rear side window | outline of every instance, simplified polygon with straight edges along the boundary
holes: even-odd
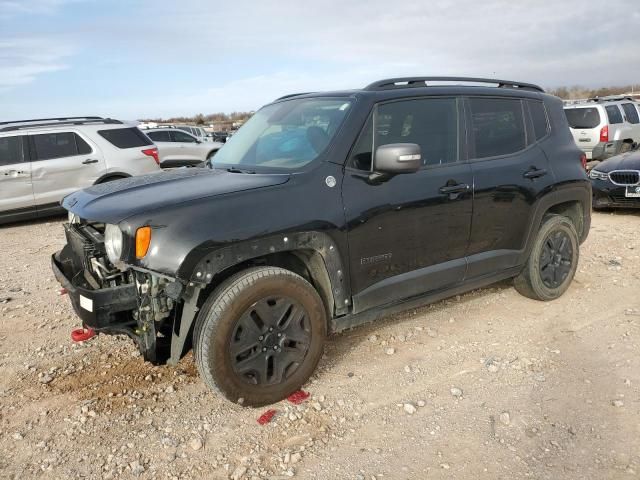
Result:
[[[623,120],[622,115],[619,108],[615,105],[610,105],[605,107],[609,121],[610,124],[616,124],[623,123]]]
[[[597,108],[568,108],[564,110],[569,126],[575,129],[589,129],[597,127],[601,122],[600,114]]]
[[[32,135],[33,143],[35,150],[37,160],[43,160],[67,157],[90,153],[92,151],[90,146],[81,138],[76,134],[72,132],[62,132],[58,133],[53,133]]]
[[[638,112],[633,104],[629,103],[624,103],[626,104],[622,104],[622,107],[629,123],[636,124],[640,123],[640,119],[638,113]]]
[[[24,161],[24,147],[23,136],[12,136],[8,137],[0,138],[0,166],[10,165],[20,163]]]
[[[472,143],[475,147],[475,153],[474,158],[484,158],[505,155],[517,152],[524,149],[526,144],[526,138],[523,117],[522,102],[517,99],[470,98],[469,103],[471,111],[472,133]]]
[[[139,147],[151,145],[152,143],[138,128],[134,127],[124,128],[103,130],[99,130],[97,133],[117,148],[123,149]]]
[[[150,138],[154,141],[163,142],[171,142],[171,139],[168,131],[155,131],[153,132],[148,132],[147,135]]]
[[[546,111],[543,103],[539,101],[527,100],[528,105],[532,123],[534,128],[534,132],[536,140],[539,140],[546,136],[548,132],[548,123]]]

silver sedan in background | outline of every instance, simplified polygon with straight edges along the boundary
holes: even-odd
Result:
[[[160,160],[160,166],[163,168],[170,168],[186,166],[198,166],[212,158],[215,154],[224,144],[219,142],[202,142],[194,136],[187,132],[174,128],[145,129],[145,133],[154,143],[158,149]]]

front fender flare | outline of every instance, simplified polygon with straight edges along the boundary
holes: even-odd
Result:
[[[347,313],[350,303],[350,292],[347,277],[341,256],[337,245],[329,235],[321,232],[309,231],[275,235],[258,239],[235,243],[218,248],[203,255],[197,263],[192,272],[184,272],[183,278],[189,278],[189,283],[195,285],[205,285],[210,283],[216,275],[229,268],[244,262],[271,254],[283,252],[310,251],[317,252],[322,257],[331,286],[331,291],[334,301],[334,310],[336,315]]]

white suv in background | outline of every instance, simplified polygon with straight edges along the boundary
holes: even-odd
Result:
[[[192,135],[179,129],[173,128],[158,128],[145,130],[146,135],[158,146],[160,161],[161,168],[169,168],[187,166],[198,166],[211,159],[215,154],[224,144],[219,142],[202,142]]]
[[[635,144],[640,143],[640,106],[630,97],[602,97],[588,100],[566,102],[564,109],[573,137],[579,148],[583,150],[590,161],[603,160],[611,156],[631,150]]]
[[[127,177],[160,171],[158,151],[151,141],[136,127],[117,120],[94,117],[70,117],[6,122],[0,122],[0,223],[4,223],[64,212],[59,204],[62,198],[72,192],[96,184]]]

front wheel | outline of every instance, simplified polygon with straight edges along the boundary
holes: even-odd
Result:
[[[317,292],[309,282],[291,271],[274,267],[257,267],[241,272],[228,279],[210,295],[199,313],[194,331],[194,346],[195,360],[201,376],[210,388],[221,393],[229,400],[251,406],[259,406],[279,401],[299,389],[314,371],[322,354],[327,325],[325,308]]]
[[[579,245],[578,236],[572,222],[566,217],[558,215],[553,215],[546,218],[540,228],[526,264],[523,270],[514,280],[514,285],[517,291],[527,297],[539,300],[548,301],[560,297],[568,288],[576,272],[579,255]]]

